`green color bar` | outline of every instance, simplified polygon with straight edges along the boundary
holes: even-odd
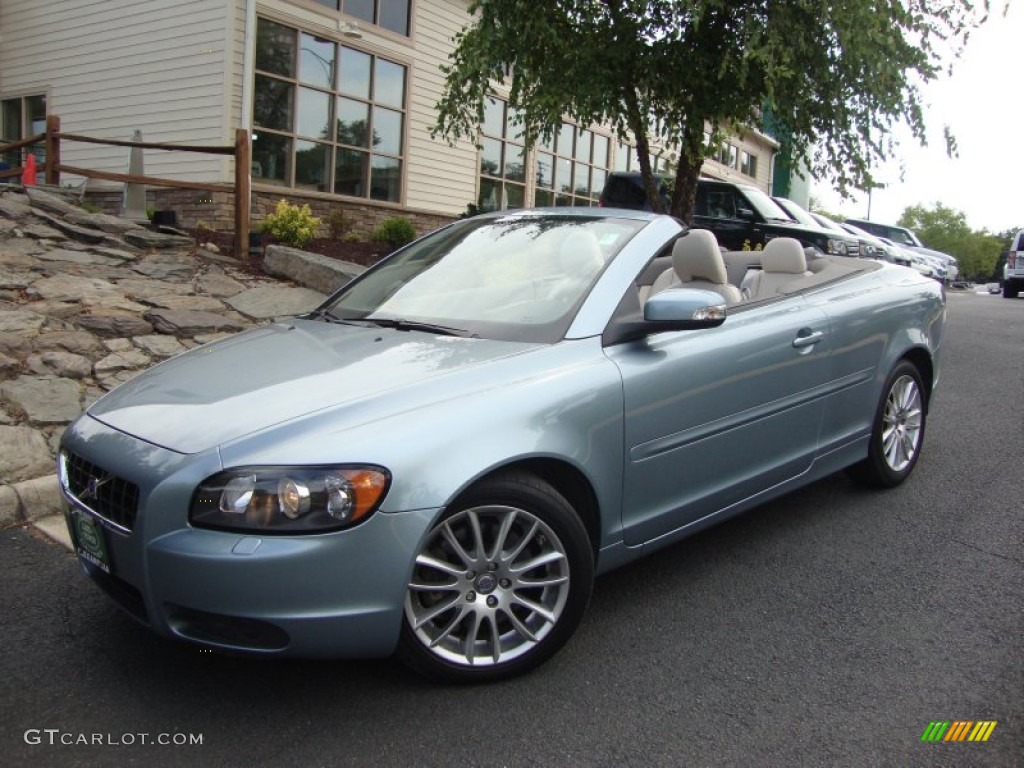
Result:
[[[922,742],[940,741],[950,726],[950,721],[931,721],[926,728],[921,737]]]

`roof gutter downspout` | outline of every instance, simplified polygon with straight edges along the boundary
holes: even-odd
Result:
[[[242,88],[240,126],[247,130],[251,130],[251,118],[253,107],[253,91],[255,60],[256,28],[256,0],[246,0],[245,7],[245,31],[243,55]]]

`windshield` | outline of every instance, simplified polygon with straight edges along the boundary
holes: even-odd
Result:
[[[816,228],[820,226],[810,213],[805,210],[791,200],[784,198],[772,198],[790,217],[799,223],[808,226]]]
[[[917,247],[924,247],[918,237],[912,232],[908,230],[902,230],[901,234],[906,242],[910,245]]]
[[[344,288],[316,314],[330,320],[497,339],[551,343],[563,337],[577,310],[606,264],[647,222],[599,216],[514,215],[505,217],[468,219],[436,232],[387,259]]]
[[[765,193],[754,187],[742,186],[742,193],[764,219],[770,221],[792,221],[793,218]]]
[[[812,214],[814,219],[820,227],[844,234],[847,232],[837,223],[831,219],[817,214]]]

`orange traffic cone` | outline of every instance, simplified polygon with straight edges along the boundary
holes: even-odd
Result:
[[[34,154],[28,154],[21,178],[23,187],[24,186],[36,185],[36,177],[37,173],[36,168],[36,159]]]

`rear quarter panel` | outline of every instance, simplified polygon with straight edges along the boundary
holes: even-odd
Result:
[[[886,378],[897,363],[915,350],[923,351],[932,362],[932,379],[928,382],[929,390],[937,384],[938,366],[945,315],[945,303],[942,288],[936,281],[921,276],[913,270],[893,265],[884,265],[881,269],[808,293],[808,301],[822,309],[830,318],[834,344],[832,374],[837,389],[827,404],[821,433],[819,454],[823,454],[860,442],[865,453],[874,415]]]

